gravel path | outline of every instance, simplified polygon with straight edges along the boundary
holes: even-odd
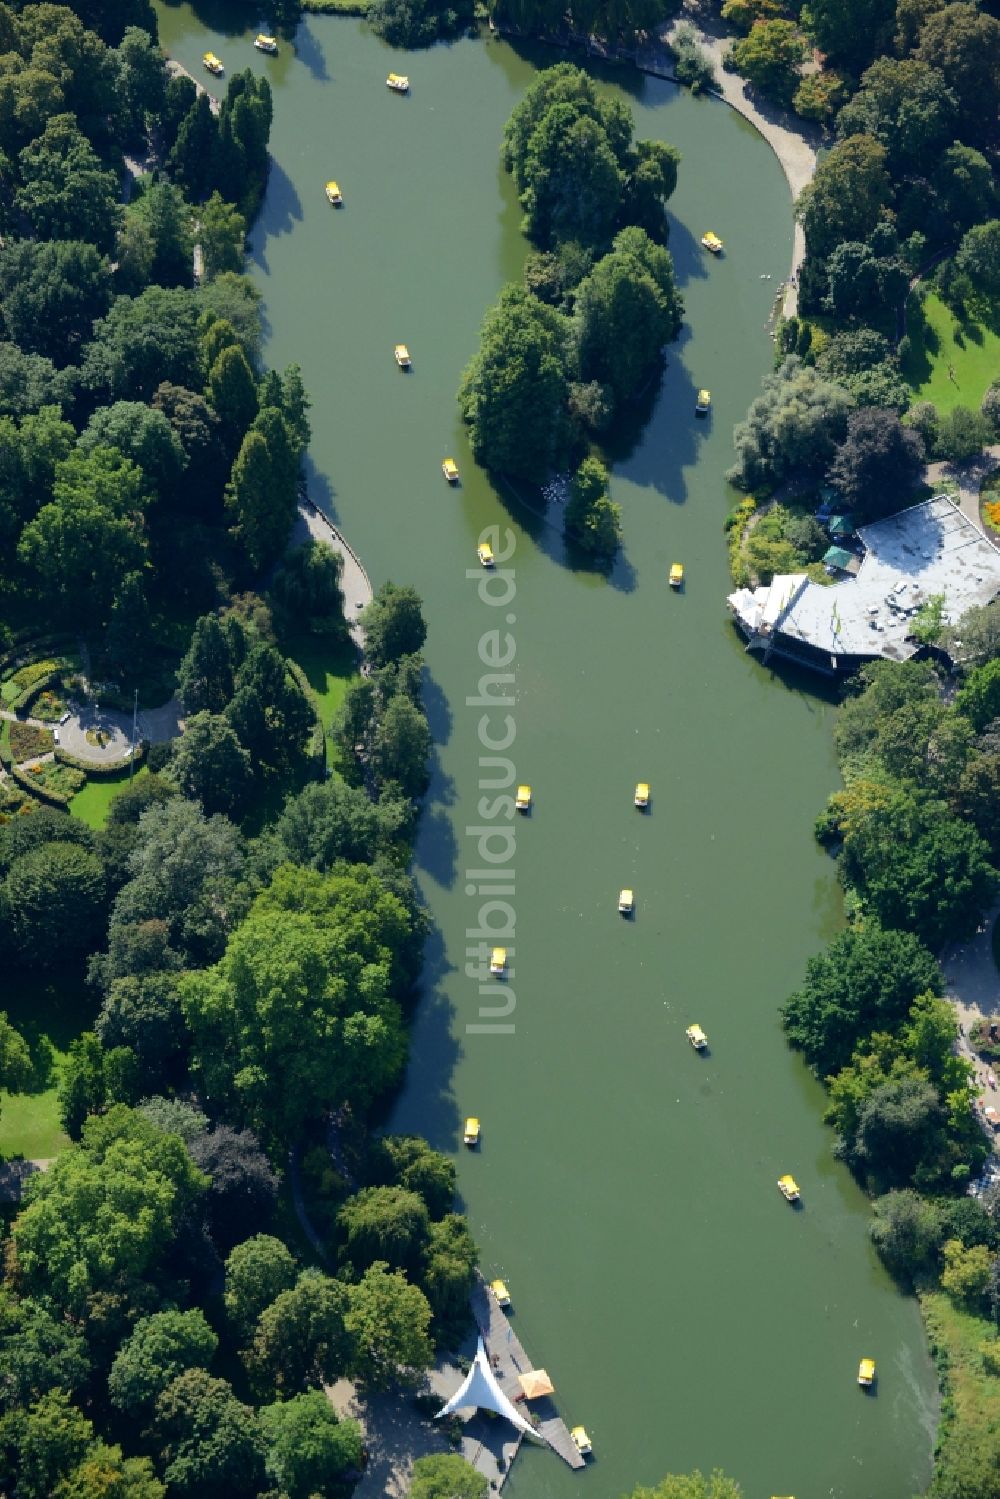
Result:
[[[662,33],[668,43],[680,25],[686,22],[694,28],[700,45],[710,57],[716,70],[716,93],[753,125],[772,148],[784,172],[794,202],[813,175],[822,135],[818,128],[751,92],[748,83],[739,75],[725,72],[721,64],[734,39],[721,20],[702,0],[685,0],[681,13]],[[785,317],[794,315],[797,309],[797,274],[805,254],[805,241],[801,225],[796,221],[794,229],[793,254],[783,304]]]
[[[926,481],[931,487],[957,493],[960,511],[979,528],[983,529],[980,517],[980,488],[983,481],[1000,463],[1000,443],[985,448],[983,453],[967,464],[957,465],[945,462],[938,462],[928,465],[925,474]],[[992,542],[995,538],[986,533]]]

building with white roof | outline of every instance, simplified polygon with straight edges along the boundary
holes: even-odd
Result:
[[[942,596],[944,623],[954,623],[972,607],[989,603],[1000,594],[1000,552],[947,495],[939,495],[858,531],[864,550],[858,574],[828,585],[814,582],[805,573],[776,575],[768,586],[737,589],[727,601],[749,649],[799,663],[829,675],[846,674],[868,659],[907,660],[921,647],[909,634],[920,607]]]

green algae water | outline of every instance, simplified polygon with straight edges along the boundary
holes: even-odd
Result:
[[[506,44],[471,40],[410,55],[391,51],[353,20],[313,20],[272,60],[252,51],[252,33],[207,29],[187,7],[158,7],[166,49],[199,77],[202,52],[266,72],[276,93],[270,185],[252,240],[253,275],[263,295],[271,365],[300,361],[313,401],[312,492],[344,529],[374,579],[414,583],[426,603],[429,706],[437,757],[416,863],[434,925],[406,1087],[391,1121],[452,1153],[486,1272],[506,1277],[525,1348],[554,1377],[561,1414],[588,1427],[596,1454],[588,1472],[575,1476],[547,1451],[524,1451],[506,1488],[514,1499],[615,1494],[673,1471],[720,1466],[739,1479],[748,1499],[909,1499],[928,1483],[935,1414],[933,1379],[914,1302],[899,1296],[872,1256],[864,1198],[831,1156],[821,1090],[783,1043],[776,1008],[842,918],[832,866],[811,841],[811,823],[836,781],[829,708],[810,683],[775,679],[748,658],[726,618],[725,474],[732,434],[772,357],[764,324],[791,251],[791,204],[777,162],[755,132],[723,105],[623,70],[613,76],[634,107],[638,134],[672,141],[683,153],[670,239],[687,310],[648,424],[616,453],[612,495],[624,507],[624,555],[610,580],[569,567],[555,527],[520,512],[471,463],[454,397],[485,311],[524,260],[517,204],[497,154],[503,124],[535,71]],[[513,909],[509,975],[499,998],[477,976],[482,910],[491,898]],[[514,823],[491,807],[502,772],[480,760],[509,758],[534,792],[533,814]],[[475,545],[496,524],[509,597],[483,601]],[[510,709],[479,706],[480,679],[513,650],[516,691]],[[878,1360],[878,1393],[867,1399],[854,1382],[860,1357]],[[803,1188],[801,1212],[784,1205],[775,1183],[788,1170]],[[710,1055],[696,1056],[683,1032],[695,1020],[709,1033]],[[482,1149],[462,1152],[462,1121],[482,1118]],[[726,240],[726,256],[713,261],[697,243],[710,227]],[[386,91],[389,68],[411,75],[408,98]],[[408,344],[414,372],[404,377],[392,361],[396,342]],[[652,783],[648,816],[631,804],[637,780]],[[621,887],[635,888],[635,920],[617,915]],[[694,419],[696,389],[713,390],[710,418]],[[439,465],[453,454],[463,477],[452,492]],[[687,570],[682,594],[665,584],[673,560]],[[482,827],[511,829],[517,844],[479,838]],[[322,188],[337,179],[345,207],[331,210]]]

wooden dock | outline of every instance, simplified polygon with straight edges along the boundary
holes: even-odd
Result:
[[[582,1469],[587,1464],[572,1439],[569,1430],[559,1415],[551,1398],[546,1397],[527,1403],[523,1401],[518,1375],[535,1367],[525,1352],[507,1317],[481,1278],[477,1280],[469,1301],[499,1384],[510,1400],[522,1402],[518,1408],[537,1419],[536,1433],[574,1470]]]

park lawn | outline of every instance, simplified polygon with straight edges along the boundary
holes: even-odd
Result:
[[[992,326],[974,323],[961,323],[936,295],[929,293],[923,299],[911,298],[908,309],[907,329],[910,347],[901,367],[903,376],[914,392],[914,400],[931,401],[943,413],[961,404],[977,411],[987,388],[1000,376],[1000,336],[995,318]],[[954,380],[949,378],[949,367],[954,371]]]
[[[9,971],[5,973],[3,1007],[9,1019],[29,1044],[34,1073],[24,1094],[0,1093],[0,1157],[51,1158],[70,1143],[58,1120],[57,1089],[61,1065],[72,1040],[93,1023],[95,1003],[79,970],[53,970],[43,976]]]
[[[129,771],[125,769],[113,776],[90,779],[70,800],[69,811],[92,828],[99,829],[105,825],[112,797],[129,782]],[[134,773],[137,777],[147,773],[147,766],[142,766]]]
[[[949,1466],[949,1457],[961,1468],[963,1450],[981,1450],[980,1441],[1000,1427],[1000,1378],[987,1372],[982,1351],[985,1343],[996,1343],[996,1330],[992,1323],[956,1306],[943,1291],[921,1293],[920,1303],[932,1356],[937,1364],[943,1399],[937,1438],[937,1464],[943,1468]]]
[[[359,678],[357,650],[351,640],[342,641],[330,640],[318,635],[303,634],[288,638],[282,645],[288,656],[299,665],[306,677],[313,695],[313,700],[324,727],[327,766],[335,765],[335,750],[329,736],[330,725],[341,705],[351,683]]]

